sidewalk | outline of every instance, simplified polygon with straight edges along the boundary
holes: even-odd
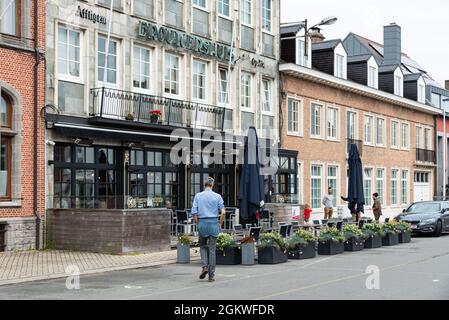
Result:
[[[66,268],[70,266],[74,266],[78,268],[81,275],[147,267],[171,264],[176,263],[176,250],[164,252],[133,255],[112,255],[83,252],[62,251],[52,250],[47,250],[43,251],[9,252],[0,253],[0,285],[14,284],[24,282],[67,277]],[[193,260],[199,256],[199,249],[194,247],[191,251],[191,256]]]

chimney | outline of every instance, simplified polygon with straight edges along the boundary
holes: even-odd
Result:
[[[448,90],[449,90],[449,80],[446,80],[445,83],[445,89]]]
[[[318,28],[312,28],[310,32],[309,31],[309,36],[312,43],[322,42],[325,38],[323,34],[322,34],[320,29]]]
[[[401,27],[394,23],[384,26],[384,60],[383,65],[401,65]]]

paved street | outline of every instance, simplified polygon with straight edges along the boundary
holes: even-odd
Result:
[[[58,279],[0,287],[0,299],[183,299],[221,299],[390,299],[449,299],[449,235],[437,239],[425,237],[413,238],[413,243],[396,246],[328,257],[319,256],[315,259],[304,261],[291,261],[285,264],[270,266],[257,265],[249,267],[240,266],[234,267],[219,266],[217,272],[217,281],[211,284],[197,280],[199,268],[198,262],[188,265],[172,265],[81,276],[80,283],[80,290],[66,290],[65,279]],[[366,289],[366,280],[369,275],[365,273],[367,266],[376,266],[380,268],[380,290],[370,290]]]

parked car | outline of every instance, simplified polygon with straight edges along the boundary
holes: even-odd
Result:
[[[449,201],[428,201],[426,202],[417,202],[412,204],[399,215],[394,220],[409,222],[412,226],[412,233],[417,234],[433,234],[433,236],[438,237],[444,232],[449,232]]]

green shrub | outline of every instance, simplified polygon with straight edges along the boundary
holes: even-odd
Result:
[[[379,235],[382,235],[382,225],[377,223],[371,223],[369,224],[365,224],[362,229],[362,231],[366,239]]]
[[[345,238],[342,232],[338,230],[339,229],[326,227],[321,230],[318,240],[322,243],[328,242],[332,241],[333,242],[340,242],[340,243],[345,241]]]
[[[311,231],[305,230],[298,230],[287,242],[287,246],[289,250],[295,250],[302,247],[306,246],[311,242],[317,241],[316,240],[316,239]]]
[[[397,229],[397,222],[393,221],[392,221],[382,224],[382,236],[386,236],[390,234],[393,235],[397,234],[399,233]]]
[[[179,243],[183,245],[191,245],[191,243],[192,241],[190,236],[186,234],[182,234],[178,236],[178,243]]]
[[[258,247],[261,248],[271,247],[275,247],[282,251],[286,251],[286,242],[278,232],[272,232],[270,233],[264,233],[260,235],[259,239],[259,243]]]
[[[399,233],[406,232],[410,232],[412,231],[410,223],[404,221],[400,221],[395,224],[396,231],[401,232]]]
[[[216,250],[220,252],[222,252],[227,248],[233,248],[238,247],[238,244],[232,236],[232,235],[224,233],[220,233],[217,239],[217,243]]]
[[[359,239],[364,237],[364,235],[361,229],[359,229],[357,225],[351,224],[346,224],[343,228],[343,233],[346,240],[355,239]]]

